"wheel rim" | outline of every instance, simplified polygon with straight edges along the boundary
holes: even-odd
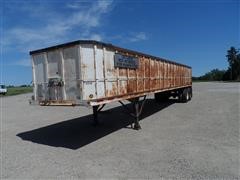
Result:
[[[189,100],[189,93],[187,91],[186,96],[186,100]]]

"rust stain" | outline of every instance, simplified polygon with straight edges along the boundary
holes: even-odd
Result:
[[[144,80],[145,86],[144,85],[144,90],[147,91],[150,89],[150,82],[149,78],[145,78]]]
[[[170,87],[172,87],[172,78],[173,80],[172,75],[173,77],[172,68],[172,64],[170,64]]]
[[[163,89],[163,63],[161,62],[159,62],[159,69],[160,77],[160,81],[159,88],[162,89]]]
[[[112,82],[112,89],[111,90],[107,89],[106,91],[107,97],[117,96],[118,94],[117,86],[117,82]]]
[[[138,80],[138,84],[137,89],[138,92],[143,92],[144,90],[144,80],[142,79],[143,80]]]
[[[145,77],[148,77],[149,78],[150,73],[149,75],[150,72],[149,59],[144,58],[144,64],[145,68],[144,66],[145,72]]]
[[[117,70],[118,69],[114,68],[113,64],[111,64],[109,60],[104,61],[106,62],[106,70],[107,76],[112,77],[116,76],[117,74]]]
[[[119,68],[119,77],[127,77],[127,69],[125,68]]]
[[[144,73],[145,71],[144,76],[144,90],[147,91],[150,89],[149,77],[150,73],[149,75],[150,71],[149,60],[150,59],[144,58]]]
[[[120,91],[119,89],[120,95],[128,94],[127,93],[127,81],[125,80],[123,81],[122,79],[120,82]]]
[[[136,77],[136,70],[134,69],[129,69],[129,77]]]
[[[159,75],[158,73],[158,79],[157,84],[158,82],[157,89],[161,89],[161,73],[160,68],[161,66],[159,65],[161,65],[159,61],[158,66],[158,71]]]
[[[145,69],[144,59],[141,57],[139,60],[139,68],[137,70],[137,74],[138,78],[143,78],[144,76],[144,67]]]
[[[83,68],[87,68],[87,65],[85,64],[81,64],[82,69]]]
[[[111,85],[112,89],[107,89],[106,91],[107,99],[113,99],[117,97],[122,97],[129,96],[127,97],[135,96],[140,93],[153,92],[166,89],[173,88],[181,87],[191,85],[191,69],[183,66],[161,61],[157,61],[153,59],[142,57],[138,57],[139,61],[139,67],[136,69],[119,68],[117,77],[117,68],[111,67],[110,63],[107,64],[107,70],[112,69],[108,72],[111,73],[112,77],[119,78],[118,80],[114,81]]]
[[[165,89],[167,84],[167,80],[166,77],[167,79],[167,74],[166,69],[167,71],[166,64],[165,62],[163,66],[164,72],[164,77],[163,75],[164,81],[164,87],[163,88]]]
[[[127,87],[127,93],[132,93],[136,92],[137,86],[137,81],[135,80],[128,80]]]
[[[154,60],[150,60],[150,77],[155,77],[155,73],[156,69],[155,71],[155,65]]]

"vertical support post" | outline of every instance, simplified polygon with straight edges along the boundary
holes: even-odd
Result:
[[[104,85],[104,95],[107,96],[107,91],[106,88],[107,90],[106,83],[106,77],[107,79],[106,71],[105,62],[106,58],[105,60],[106,49],[107,48],[103,47],[103,60],[102,58],[103,66],[103,71]]]
[[[65,80],[65,70],[66,72],[64,58],[63,53],[63,49],[62,49],[58,52],[60,53],[61,61],[62,73],[61,71],[62,76],[63,77],[61,77],[64,83],[64,85],[66,81]],[[66,89],[65,90],[65,85],[64,86],[60,88],[61,87],[57,87],[60,89],[59,92],[61,90],[62,95],[62,99],[65,100],[67,100]]]
[[[96,67],[97,69],[96,62],[96,57],[97,51],[97,47],[98,46],[94,45],[94,53],[93,51],[94,57],[94,76],[95,90],[95,97],[98,97],[97,91],[98,93],[97,88],[97,82],[98,84],[97,75],[97,71]]]
[[[35,68],[33,56],[31,56],[32,70],[32,78],[33,78],[32,82],[34,94],[34,99],[36,102],[37,98],[37,86],[36,81]]]
[[[98,107],[100,106],[96,105],[98,106],[93,106],[93,115],[94,125],[98,125],[99,124],[98,117]]]
[[[48,80],[49,76],[48,71],[48,57],[46,51],[44,54],[44,66],[45,70],[44,75],[45,73],[44,81],[45,95],[45,100],[49,100],[50,98],[50,94],[48,86]]]
[[[120,95],[120,91],[121,85],[120,87],[119,73],[119,67],[117,67],[117,77],[116,81],[117,85],[117,95]],[[114,52],[117,53],[118,53],[118,51]],[[114,63],[115,65],[115,62]]]
[[[83,100],[83,75],[82,68],[83,54],[81,45],[79,45],[78,50],[78,54],[79,52],[78,57],[79,55],[78,59],[79,57],[78,61],[79,59],[78,65],[79,63],[78,69],[79,67],[79,77],[78,82],[79,80],[79,85],[80,99]]]
[[[162,72],[163,76],[163,86],[162,86],[164,90],[165,86],[165,77],[166,79],[165,70],[165,63],[163,61],[162,65],[163,69],[162,67],[163,71],[163,74]]]
[[[137,130],[141,129],[141,127],[139,123],[139,118],[140,114],[139,109],[139,98],[136,98],[134,102],[135,112],[135,117],[136,115],[134,123],[134,129]]]

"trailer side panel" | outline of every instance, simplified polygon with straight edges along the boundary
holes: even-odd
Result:
[[[91,42],[87,43],[75,43],[48,48],[31,53],[33,64],[34,85],[35,99],[40,101],[59,100],[63,101],[84,102],[91,105],[104,104],[113,101],[124,99],[128,99],[148,94],[191,86],[192,82],[191,77],[191,68],[187,66],[159,58],[116,47],[115,46]]]

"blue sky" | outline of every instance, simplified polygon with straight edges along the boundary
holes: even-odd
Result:
[[[240,1],[236,0],[181,0],[137,1],[133,0],[127,1],[78,1],[50,0],[34,1],[0,0],[1,34],[0,32],[1,58],[1,77],[0,81],[6,84],[13,84],[15,85],[28,84],[32,81],[32,76],[29,51],[58,44],[80,39],[93,39],[111,43],[123,47],[143,52],[172,60],[192,66],[194,76],[199,76],[214,68],[224,69],[228,66],[225,55],[230,46],[240,47]]]

